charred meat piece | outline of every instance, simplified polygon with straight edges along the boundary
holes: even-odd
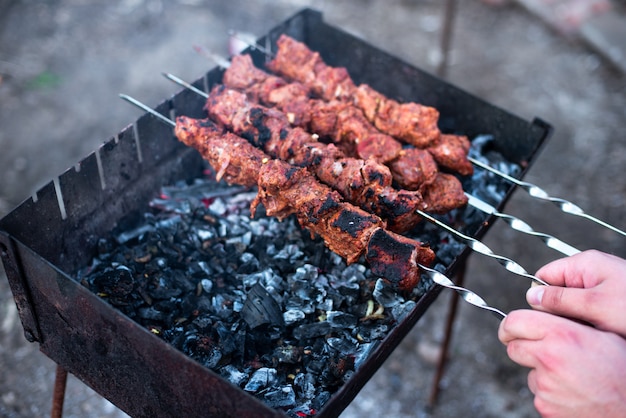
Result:
[[[329,248],[346,259],[348,263],[355,262],[363,254],[370,236],[377,229],[384,227],[383,220],[363,210],[351,205],[342,204],[341,196],[335,191],[321,184],[305,169],[292,166],[285,162],[278,160],[272,160],[260,170],[258,183],[259,191],[256,202],[262,202],[269,216],[277,216],[280,220],[291,214],[295,214],[301,226],[322,237]]]
[[[460,181],[454,175],[442,173],[438,173],[435,179],[431,184],[426,186],[423,192],[423,195],[426,202],[426,211],[437,214],[444,214],[455,208],[467,205],[468,199],[463,190]]]
[[[260,150],[252,146],[244,139],[230,133],[225,133],[211,121],[207,119],[200,120],[181,116],[176,119],[175,134],[180,141],[198,151],[215,169],[217,180],[223,179],[230,184],[236,184],[251,187],[256,186],[257,182],[258,172],[267,159],[267,155]]]
[[[383,277],[400,277],[399,287],[407,289],[413,288],[419,283],[419,268],[417,263],[429,266],[434,260],[434,253],[428,248],[410,239],[383,229],[382,228],[375,231],[369,240],[365,258],[374,273]]]
[[[400,154],[405,158],[398,158],[388,164],[394,179],[402,188],[410,190],[422,190],[434,181],[438,173],[438,167],[433,157],[429,151],[416,148],[407,148],[400,151]]]
[[[428,150],[432,155],[437,163],[441,166],[453,171],[457,172],[462,175],[471,175],[473,172],[473,167],[467,158],[470,147],[470,142],[466,136],[445,134],[442,134],[440,138]]]

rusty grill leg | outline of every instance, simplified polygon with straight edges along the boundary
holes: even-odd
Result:
[[[67,372],[61,365],[57,365],[56,371],[51,414],[51,418],[61,418],[63,414],[63,407],[65,395],[67,379]]]
[[[448,357],[449,346],[452,336],[453,327],[456,316],[458,302],[459,296],[457,292],[452,292],[449,302],[449,309],[445,327],[444,340],[441,348],[434,380],[432,387],[428,405],[432,407],[436,404],[440,388],[440,384]],[[463,286],[466,269],[466,263],[463,263],[457,275],[456,285]]]
[[[448,64],[449,54],[455,14],[457,5],[457,0],[446,0],[445,5],[441,38],[440,51],[440,58],[436,74],[440,77],[445,78]]]

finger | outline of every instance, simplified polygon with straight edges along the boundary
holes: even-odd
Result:
[[[516,339],[535,340],[540,340],[554,327],[558,326],[559,322],[566,320],[544,312],[529,310],[516,310],[510,312],[504,320],[500,324],[498,331],[498,337],[502,343],[506,345],[511,341]]]
[[[536,369],[531,369],[529,373],[528,374],[527,381],[528,387],[530,391],[532,394],[536,394],[537,386],[537,373]]]
[[[538,270],[536,275],[552,285],[558,286],[582,288],[588,288],[594,286],[605,278],[623,271],[626,267],[626,261],[618,257],[595,250],[588,250],[570,257],[559,259],[548,264]]]
[[[536,286],[529,289],[526,294],[526,298],[529,305],[536,309],[562,316],[585,320],[589,320],[589,314],[596,308],[593,302],[595,293],[593,289],[567,288],[555,286]]]
[[[530,340],[517,339],[509,342],[507,346],[507,354],[510,359],[521,366],[534,369],[540,365],[540,361],[538,355],[540,352],[540,346],[541,342]]]

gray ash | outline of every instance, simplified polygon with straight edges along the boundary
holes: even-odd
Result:
[[[432,284],[425,278],[411,294],[400,294],[379,277],[374,277],[363,263],[346,264],[341,258],[327,249],[322,242],[301,229],[293,217],[280,222],[258,211],[255,219],[250,218],[249,205],[256,192],[215,182],[210,175],[191,184],[178,184],[166,188],[150,202],[151,210],[144,214],[142,223],[131,230],[117,231],[99,241],[98,252],[90,267],[79,273],[78,281],[157,336],[273,408],[284,410],[291,417],[313,416],[365,360],[392,328],[406,316]],[[440,267],[448,265],[465,247],[449,235],[429,224],[421,224],[411,233],[414,237],[430,244],[437,254]],[[486,190],[480,197],[501,197],[506,185],[477,171],[466,185],[467,191]],[[468,207],[445,216],[445,220],[461,229],[476,230],[486,216]]]

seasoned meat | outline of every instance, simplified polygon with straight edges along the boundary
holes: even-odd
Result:
[[[433,182],[425,187],[423,192],[423,196],[426,203],[426,211],[438,214],[444,214],[455,208],[463,206],[467,204],[468,199],[463,190],[460,181],[454,176],[450,174],[439,173]]]
[[[415,148],[407,148],[400,151],[401,158],[397,158],[389,163],[389,167],[392,173],[394,179],[402,188],[410,190],[422,190],[434,181],[439,171],[436,163],[429,151]]]
[[[299,127],[292,128],[284,114],[273,109],[247,102],[246,94],[217,85],[212,91],[206,105],[209,116],[238,135],[244,137],[274,158],[280,158],[295,164],[308,167],[322,182],[334,188],[347,200],[385,219],[392,230],[402,232],[412,228],[421,220],[415,211],[424,207],[421,193],[417,191],[407,191],[399,192],[391,187],[392,177],[388,167],[374,161],[347,157],[336,147],[319,142],[309,135]]]
[[[419,272],[416,268],[417,264],[430,265],[435,257],[431,249],[418,242],[387,231],[385,223],[382,219],[344,201],[337,192],[322,184],[307,170],[270,157],[246,140],[231,133],[224,133],[220,126],[208,120],[198,120],[180,116],[176,121],[175,133],[181,142],[198,150],[201,154],[225,180],[231,183],[249,186],[256,184],[259,191],[251,206],[251,213],[253,217],[259,204],[264,206],[267,214],[281,219],[294,214],[301,226],[309,230],[312,235],[319,235],[327,246],[351,264],[364,255],[374,273],[386,279],[399,289],[409,291],[419,282]]]
[[[466,136],[442,134],[439,140],[434,143],[428,150],[432,155],[437,163],[441,166],[453,171],[457,172],[462,175],[471,175],[473,172],[473,167],[467,158],[470,147],[470,142]]]

